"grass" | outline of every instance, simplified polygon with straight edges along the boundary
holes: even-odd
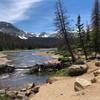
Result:
[[[0,100],[13,100],[7,95],[3,95],[5,96],[0,96]]]
[[[54,76],[68,76],[68,68],[63,69],[59,70],[54,73]]]

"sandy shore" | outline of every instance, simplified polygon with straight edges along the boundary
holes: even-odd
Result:
[[[55,78],[58,80],[56,81],[51,84],[45,84],[41,86],[40,87],[39,93],[38,93],[30,98],[30,100],[100,100],[100,94],[99,96],[100,90],[100,75],[97,82],[97,83],[92,84],[92,86],[90,86],[83,90],[79,92],[75,92],[74,89],[74,84],[76,77],[59,77]],[[90,62],[88,63],[89,69],[87,73],[81,76],[79,76],[77,77],[83,78],[88,80],[92,80],[90,79],[93,78],[93,73],[90,73],[97,68],[96,67],[94,64],[94,60],[93,62]],[[80,92],[84,92],[84,93],[82,96]]]
[[[6,63],[10,61],[7,59],[7,55],[6,55],[1,52],[0,53],[0,64],[6,64]]]

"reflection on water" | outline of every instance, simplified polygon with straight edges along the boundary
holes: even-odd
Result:
[[[13,88],[19,88],[24,86],[28,84],[29,83],[34,82],[38,84],[43,83],[47,80],[45,79],[48,79],[48,74],[46,73],[42,73],[35,75],[28,75],[24,73],[28,70],[23,69],[25,70],[23,70],[17,69],[14,73],[7,75],[9,74],[7,74],[0,76],[0,88],[12,87]],[[52,59],[53,59],[52,57],[48,56],[42,56],[34,55],[34,56],[31,54],[43,51],[48,51],[51,49],[39,49],[41,50],[35,50],[21,51],[17,51],[15,52],[11,51],[3,52],[8,55],[8,59],[13,61],[10,63],[14,65],[18,68],[18,67],[22,67],[31,66],[35,64],[46,63],[44,62]]]

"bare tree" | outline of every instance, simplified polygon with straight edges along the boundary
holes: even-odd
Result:
[[[93,9],[92,18],[92,25],[93,39],[95,52],[95,58],[97,55],[97,53],[100,53],[100,1],[99,0],[95,0],[94,11]]]
[[[66,48],[69,52],[72,58],[72,62],[75,62],[75,58],[73,53],[72,48],[70,44],[69,35],[69,25],[68,27],[69,24],[66,16],[65,15],[62,5],[61,1],[59,0],[57,0],[56,3],[56,25],[58,33],[60,33],[64,39],[66,46]]]

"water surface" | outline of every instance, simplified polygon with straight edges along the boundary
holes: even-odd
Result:
[[[4,53],[8,55],[7,59],[8,58],[10,60],[11,60],[13,61],[9,63],[12,64],[17,68],[15,72],[10,74],[5,74],[0,76],[0,88],[8,88],[6,87],[15,88],[21,88],[32,82],[35,82],[37,84],[41,84],[45,82],[48,78],[48,76],[49,78],[48,73],[41,73],[30,75],[24,73],[27,72],[28,69],[20,69],[17,67],[27,67],[31,66],[35,64],[40,64],[45,63],[45,62],[53,59],[52,57],[48,56],[43,56],[35,55],[31,55],[39,52],[42,52],[51,50],[53,49],[38,49],[40,50],[35,50],[19,51],[5,51]]]

